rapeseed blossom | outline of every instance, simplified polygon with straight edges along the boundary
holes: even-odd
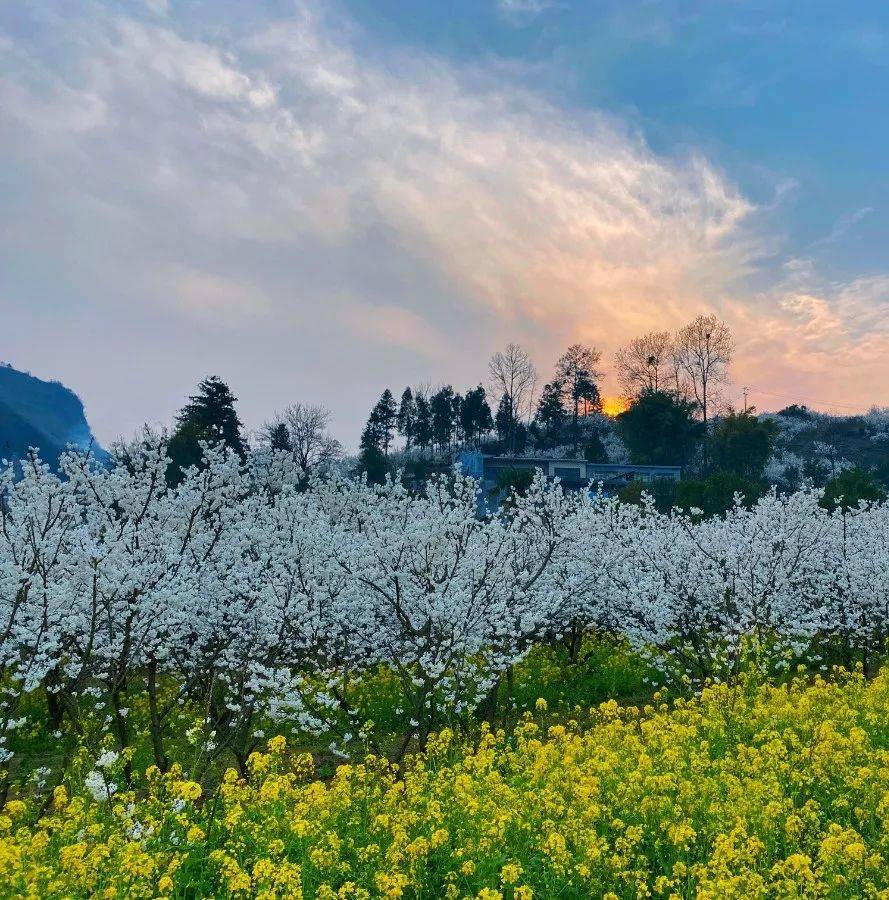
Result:
[[[768,897],[889,897],[889,672],[867,681],[860,672],[777,685],[750,683],[708,685],[697,698],[669,703],[657,695],[644,710],[608,702],[585,711],[583,722],[546,723],[528,712],[512,732],[485,728],[471,744],[445,729],[400,770],[374,755],[338,768],[329,782],[313,778],[311,759],[277,736],[249,758],[245,774],[229,769],[216,789],[203,789],[177,766],[147,773],[143,788],[96,800],[88,790],[58,787],[44,816],[25,798],[9,801],[0,816],[0,895],[33,898],[213,896],[239,898],[432,898],[526,900],[551,897],[763,898]]]

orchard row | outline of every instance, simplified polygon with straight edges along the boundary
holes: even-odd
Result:
[[[344,752],[360,737],[373,747],[375,732],[355,700],[369,680],[385,671],[405,724],[388,754],[397,758],[442,726],[464,727],[496,698],[500,683],[537,643],[561,643],[575,655],[589,632],[616,633],[646,658],[664,680],[730,679],[751,662],[776,671],[827,646],[870,669],[882,650],[889,626],[889,504],[825,511],[816,492],[766,496],[750,509],[740,503],[724,517],[702,519],[586,493],[569,494],[541,478],[493,515],[479,515],[477,483],[458,472],[433,482],[418,496],[396,480],[379,487],[341,476],[307,477],[282,454],[259,451],[246,459],[208,447],[204,467],[190,469],[176,488],[168,488],[164,445],[134,447],[109,467],[97,466],[86,456],[68,455],[57,474],[34,458],[0,476],[0,661],[3,689],[0,730],[5,765],[14,758],[18,732],[36,715],[78,736],[96,718],[120,748],[149,742],[157,765],[166,766],[173,727],[184,708],[201,710],[192,738],[206,760],[228,753],[243,765],[271,722],[329,737],[334,752]]]

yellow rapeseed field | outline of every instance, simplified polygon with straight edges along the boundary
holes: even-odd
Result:
[[[106,802],[60,787],[43,811],[32,801],[9,801],[0,820],[0,890],[4,896],[143,898],[169,897],[354,898],[624,898],[889,897],[889,673],[868,682],[859,674],[837,673],[828,679],[800,679],[788,685],[711,685],[696,699],[635,708],[607,702],[576,720],[553,725],[544,701],[509,734],[484,731],[472,746],[443,731],[399,773],[372,756],[360,764],[341,766],[330,781],[316,780],[310,756],[290,752],[283,737],[271,738],[266,752],[251,756],[249,778],[230,770],[217,790],[205,791],[175,766],[165,774],[151,768],[134,792],[119,792]]]

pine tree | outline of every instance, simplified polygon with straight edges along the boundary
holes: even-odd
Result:
[[[416,445],[422,449],[426,449],[430,446],[433,437],[432,424],[432,415],[430,403],[424,396],[419,394],[415,397],[416,411],[416,415],[414,439]]]
[[[242,426],[235,409],[236,398],[226,384],[216,376],[209,376],[200,383],[196,394],[190,397],[188,403],[177,416],[175,429],[168,446],[168,454],[171,460],[167,475],[170,484],[177,484],[181,479],[183,470],[193,466],[201,466],[203,461],[202,441],[211,444],[224,444],[243,458],[247,448],[242,432]]]
[[[268,445],[272,450],[292,452],[292,444],[287,426],[284,422],[278,422],[271,427],[268,433]]]
[[[373,424],[374,412],[361,435],[359,459],[361,470],[366,474],[368,482],[372,484],[382,484],[388,472],[387,462],[379,443],[379,433]]]
[[[405,449],[410,450],[415,434],[417,414],[417,405],[410,387],[406,387],[402,395],[397,417],[397,426],[398,432],[405,440]]]
[[[567,417],[564,409],[563,400],[564,390],[560,381],[556,380],[545,385],[542,391],[537,407],[535,420],[541,431],[543,440],[546,445],[552,446],[557,442],[559,435],[565,424]]]
[[[562,385],[564,399],[571,409],[574,452],[577,453],[579,436],[578,419],[582,403],[585,415],[601,407],[601,400],[596,382],[601,374],[595,369],[601,358],[601,352],[594,348],[576,344],[570,346],[556,364],[557,381]]]
[[[514,452],[514,446],[515,420],[511,398],[508,393],[504,393],[501,397],[495,418],[495,424],[498,436],[508,452]]]
[[[432,416],[432,438],[442,451],[450,445],[454,422],[454,392],[452,387],[448,385],[439,390],[430,400],[430,405]]]
[[[377,445],[381,448],[384,455],[388,456],[388,452],[396,425],[398,413],[398,409],[391,391],[386,388],[373,410],[368,424],[376,436]]]
[[[465,441],[469,443],[477,442],[485,434],[493,429],[493,421],[490,408],[487,402],[485,388],[480,384],[476,389],[468,391],[463,399],[460,411],[460,423]]]

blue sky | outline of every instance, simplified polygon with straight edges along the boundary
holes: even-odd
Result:
[[[886,3],[794,2],[599,2],[577,3],[518,0],[499,3],[457,2],[406,5],[395,0],[357,0],[348,7],[366,30],[367,46],[412,47],[446,57],[459,67],[487,60],[516,67],[516,76],[567,110],[606,109],[640,129],[654,151],[670,154],[686,146],[704,151],[757,203],[769,204],[783,188],[788,192],[780,211],[789,253],[809,254],[815,244],[819,260],[839,278],[885,267],[889,228],[889,7]]]
[[[130,431],[143,421],[167,422],[198,379],[211,371],[230,380],[250,426],[294,399],[327,403],[347,445],[382,387],[451,381],[461,389],[482,380],[488,355],[510,339],[529,346],[545,378],[563,347],[579,338],[609,353],[636,333],[678,327],[698,312],[717,312],[736,330],[738,348],[728,402],[747,384],[762,409],[797,400],[839,410],[889,402],[889,103],[889,7],[886,3],[678,2],[573,3],[543,0],[213,3],[176,0],[68,3],[39,0],[0,9],[0,304],[9,327],[0,357],[77,389],[102,440]]]

